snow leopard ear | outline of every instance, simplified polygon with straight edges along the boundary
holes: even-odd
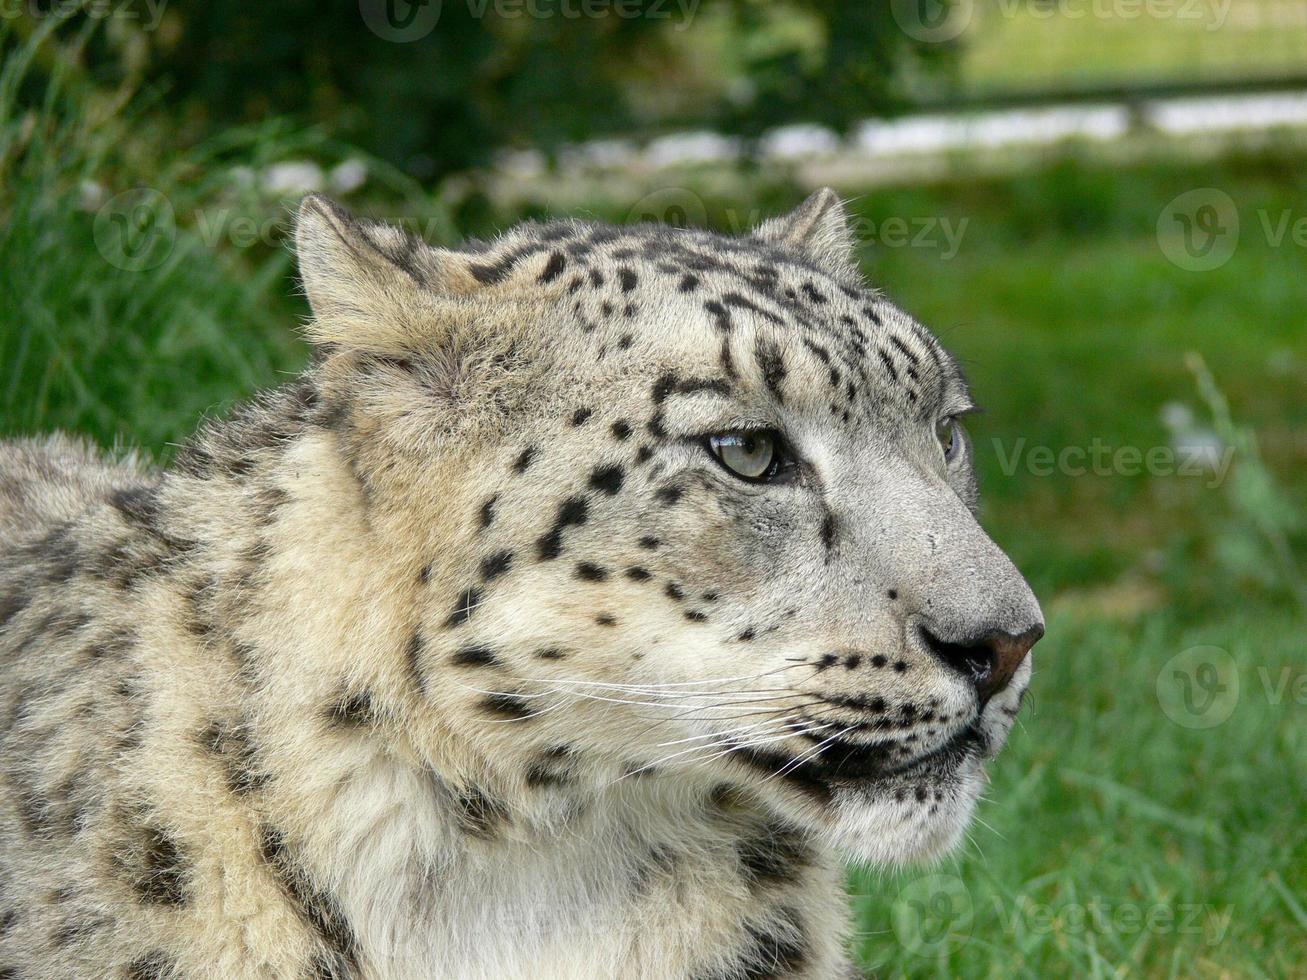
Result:
[[[416,349],[430,342],[433,322],[457,295],[472,291],[478,284],[468,269],[466,256],[432,246],[397,227],[360,220],[337,203],[321,195],[310,195],[301,202],[295,222],[295,240],[300,276],[314,317],[307,329],[312,342],[384,354]]]
[[[838,195],[829,188],[822,188],[812,194],[792,212],[787,215],[765,221],[753,232],[757,237],[794,249],[807,255],[817,263],[840,274],[857,273],[854,238],[848,224],[847,213]]]

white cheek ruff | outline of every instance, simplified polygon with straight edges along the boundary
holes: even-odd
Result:
[[[882,788],[872,787],[837,790],[828,825],[823,829],[823,837],[850,859],[885,868],[901,868],[940,858],[956,847],[970,821],[984,780],[979,760],[967,759],[943,784],[943,798],[935,801],[933,793],[927,801],[919,801],[911,791],[901,800]],[[924,787],[931,781],[927,779],[920,784]]]

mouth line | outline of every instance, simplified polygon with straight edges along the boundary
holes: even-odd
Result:
[[[971,753],[984,756],[987,739],[977,726],[977,718],[944,742],[929,751],[895,764],[887,763],[887,743],[877,742],[862,744],[837,740],[823,750],[821,756],[824,766],[831,771],[832,780],[839,782],[863,783],[894,779],[919,772],[937,765],[952,766]]]
[[[936,748],[897,765],[889,765],[886,758],[888,743],[880,742],[861,744],[835,739],[824,746],[818,754],[808,757],[802,753],[795,755],[773,749],[762,749],[744,744],[731,744],[728,756],[750,767],[756,772],[765,771],[768,778],[777,778],[809,795],[828,800],[837,785],[863,786],[913,775],[934,765],[954,766],[971,755],[984,758],[988,747],[988,739],[978,727],[978,717]]]

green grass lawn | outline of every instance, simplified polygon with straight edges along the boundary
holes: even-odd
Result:
[[[1301,5],[1273,0],[1140,0],[958,0],[956,17],[971,13],[958,43],[961,52],[956,78],[963,92],[975,95],[1111,85],[1237,80],[1301,73],[1307,56],[1307,31]]]
[[[1050,616],[1027,712],[1000,760],[966,848],[937,867],[902,873],[851,871],[864,962],[880,976],[1290,976],[1307,972],[1307,626],[1285,555],[1301,554],[1307,497],[1307,256],[1300,246],[1266,239],[1259,215],[1304,217],[1300,158],[1271,154],[1212,163],[1111,168],[1065,161],[1035,175],[880,192],[854,199],[855,216],[881,229],[886,218],[967,221],[957,250],[870,244],[863,253],[870,278],[936,330],[965,362],[985,414],[971,421],[986,493],[984,520],[1034,582]],[[163,458],[200,418],[298,369],[306,354],[294,331],[305,310],[275,234],[247,246],[236,234],[206,234],[214,219],[279,222],[289,202],[233,189],[226,168],[291,152],[329,154],[330,147],[281,144],[257,132],[187,155],[141,142],[149,131],[80,115],[32,119],[6,102],[13,85],[0,84],[0,436],[68,429],[107,444],[142,446]],[[1203,355],[1236,420],[1258,436],[1262,462],[1244,445],[1224,483],[1179,476],[1005,473],[999,462],[1024,438],[1028,446],[1166,447],[1163,406],[1182,401],[1205,426],[1211,414],[1184,362],[1187,350]],[[1157,216],[1178,193],[1215,186],[1236,201],[1243,229],[1238,248],[1222,268],[1198,273],[1173,266],[1156,245]],[[166,244],[139,261],[115,252],[83,182],[94,179],[112,194],[145,183],[166,195],[174,217],[156,225]],[[710,217],[793,204],[798,190],[757,184],[740,200],[709,199]],[[432,200],[387,190],[358,207],[445,217]],[[466,212],[462,231],[479,234],[514,217]]]

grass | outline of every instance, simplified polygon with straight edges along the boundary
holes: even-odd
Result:
[[[1271,0],[1214,0],[1138,3],[1121,0],[973,0],[958,7],[972,12],[961,39],[956,81],[963,92],[977,95],[1112,85],[1239,80],[1301,73],[1307,51],[1307,31],[1302,6]]]
[[[1292,564],[1303,548],[1307,352],[1302,249],[1259,233],[1259,214],[1298,213],[1303,159],[1273,153],[1201,164],[1104,168],[1070,161],[1024,177],[878,191],[853,203],[864,233],[892,218],[967,221],[958,250],[871,244],[863,252],[869,276],[940,333],[965,362],[986,414],[971,421],[986,490],[985,522],[1030,576],[1050,613],[1028,711],[1001,760],[968,847],[939,867],[900,875],[852,870],[864,962],[880,976],[1286,976],[1307,972],[1307,729],[1300,723],[1307,693],[1303,613],[1292,594]],[[233,181],[233,169],[304,154],[329,163],[343,151],[321,137],[272,126],[179,152],[143,117],[125,122],[118,107],[68,77],[33,95],[16,45],[11,40],[0,95],[0,436],[63,429],[165,455],[199,418],[299,368],[306,354],[293,329],[304,312],[279,235],[288,202]],[[1160,413],[1167,402],[1187,403],[1198,421],[1240,446],[1232,476],[1218,486],[1190,477],[1004,473],[999,461],[1020,438],[1056,449],[1099,441],[1144,450],[1169,444]],[[1245,230],[1229,263],[1206,274],[1175,268],[1157,248],[1157,216],[1178,193],[1215,186],[1235,199]],[[443,208],[398,181],[384,182],[359,207],[444,221]],[[706,195],[711,220],[793,204],[798,191],[757,182],[742,201]],[[1258,434],[1261,452],[1223,420],[1213,391],[1199,392],[1185,356],[1201,353],[1236,420]],[[516,217],[467,207],[459,224],[474,235]],[[105,213],[136,221],[137,239],[105,238]],[[248,245],[228,232],[242,216],[272,230]],[[101,206],[120,192],[145,185],[169,202],[172,219],[152,196]],[[616,217],[627,202],[595,202],[594,213]],[[1197,728],[1183,696],[1210,707]]]
[[[1166,613],[1128,622],[1063,614],[1050,617],[1028,708],[992,772],[993,780],[966,848],[937,867],[893,875],[864,870],[851,873],[865,962],[877,976],[1045,977],[1049,976],[1268,977],[1300,975],[1306,966],[1307,828],[1300,817],[1307,805],[1307,731],[1300,722],[1304,706],[1281,682],[1304,675],[1301,619],[1287,614],[1232,615],[1198,623]],[[1159,682],[1167,699],[1176,694],[1173,656],[1209,644],[1227,652],[1235,663],[1239,686],[1217,694],[1202,722],[1230,714],[1211,728],[1190,728],[1159,709]]]

